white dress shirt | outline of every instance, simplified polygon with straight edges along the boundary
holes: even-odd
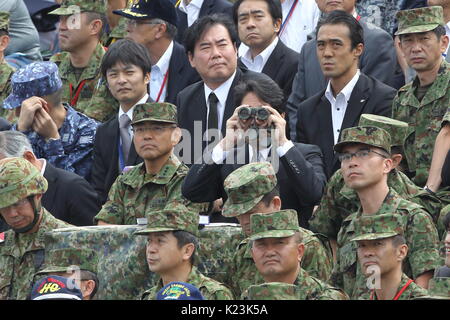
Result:
[[[188,27],[189,27],[198,19],[201,8],[204,0],[193,0],[187,5],[186,5],[184,0],[181,0],[178,8],[187,15],[187,19]]]
[[[162,86],[164,85],[160,98],[158,102],[164,102],[166,97],[168,78],[164,84],[164,79],[169,69],[169,66],[174,44],[172,40],[170,44],[156,64],[151,67],[150,82],[149,84],[150,96],[154,101],[157,101],[158,95],[160,91]]]
[[[355,75],[339,93],[334,97],[331,87],[331,83],[329,80],[325,95],[326,99],[327,98],[331,105],[332,121],[333,125],[334,143],[335,144],[337,143],[341,129],[347,106],[353,90],[359,78],[360,74],[360,70],[358,69]]]
[[[142,104],[147,102],[149,95],[146,93],[131,109],[126,112],[123,111],[122,106],[120,106],[118,115],[118,119],[120,119],[121,115],[125,113],[126,113],[131,121],[133,120],[133,111],[136,105],[138,104]],[[131,125],[127,127],[130,134],[131,140],[133,137],[133,133],[131,129]]]
[[[246,47],[241,50],[246,50],[245,55],[244,53],[241,57],[241,61],[246,65],[249,70],[261,73],[267,61],[278,43],[278,37],[275,37],[275,38],[270,45],[266,47],[263,51],[254,58],[252,60],[251,52],[250,48],[244,44],[242,42],[241,46],[245,46]]]

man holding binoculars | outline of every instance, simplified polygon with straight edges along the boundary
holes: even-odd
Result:
[[[320,200],[326,181],[321,151],[317,146],[291,142],[286,136],[286,127],[287,123],[284,116],[283,92],[274,81],[264,74],[251,74],[247,76],[234,88],[235,100],[238,106],[233,114],[227,121],[225,137],[204,158],[202,164],[193,164],[182,186],[182,192],[184,196],[194,202],[201,202],[214,201],[217,208],[221,202],[221,197],[225,202],[226,194],[223,188],[223,182],[228,175],[238,168],[250,162],[271,162],[276,172],[282,205],[282,209],[294,209],[298,213],[300,225],[306,227],[314,205]]]

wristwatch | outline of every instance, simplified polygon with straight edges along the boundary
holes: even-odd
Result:
[[[428,188],[430,187],[426,186],[422,189],[428,192],[433,195],[435,194],[435,192]]]

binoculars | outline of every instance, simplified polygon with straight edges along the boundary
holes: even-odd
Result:
[[[247,120],[251,118],[255,118],[258,120],[263,121],[267,120],[270,114],[268,110],[262,107],[256,107],[252,108],[248,107],[243,107],[238,111],[238,115],[239,119],[243,120]]]

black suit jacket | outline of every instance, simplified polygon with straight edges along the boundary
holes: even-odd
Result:
[[[271,150],[279,160],[277,175],[278,185],[280,189],[280,194],[283,209],[293,209],[297,211],[299,215],[299,221],[302,227],[308,227],[308,220],[311,215],[313,206],[320,201],[326,181],[326,176],[322,159],[322,154],[320,150],[317,146],[298,143],[294,143],[294,147],[289,150],[283,157],[279,158],[275,150]],[[221,198],[225,201],[227,197],[223,187],[224,179],[232,172],[243,165],[236,161],[231,161],[227,160],[224,164],[218,165],[212,162],[207,161],[202,164],[196,164],[191,167],[182,185],[182,193],[185,197],[194,202],[206,202]]]
[[[183,147],[183,154],[181,158],[185,164],[189,166],[199,159],[198,151],[202,151],[207,147],[207,142],[203,140],[203,135],[207,128],[207,107],[204,90],[204,82],[200,81],[189,86],[180,92],[177,97],[178,121],[179,126],[191,134],[188,140],[186,134],[183,134],[183,140],[176,148],[176,152]],[[230,88],[227,98],[223,117],[222,126],[220,130],[223,137],[225,134],[226,122],[232,115],[236,107],[234,100],[234,88],[239,82],[245,74],[251,76],[254,72],[237,68],[235,77]],[[194,130],[195,126],[201,126],[201,136],[196,136]],[[184,149],[190,149],[190,155],[185,154]],[[198,150],[194,147],[197,145]],[[201,148],[198,147],[201,143]]]
[[[324,157],[324,161],[328,178],[339,168],[339,162],[333,150],[334,140],[331,109],[331,105],[325,95],[325,89],[302,103],[298,108],[297,137],[297,141],[305,143],[314,144],[320,147]],[[371,77],[369,77],[361,73],[360,77],[355,86],[350,97],[342,125],[341,130],[358,125],[360,116],[364,113],[380,115],[390,117],[392,105],[392,101],[396,94],[396,90]]]
[[[11,124],[5,119],[1,117],[0,118],[0,131],[5,131],[10,129],[11,128]]]
[[[183,46],[178,43],[175,40],[172,54],[170,59],[169,66],[169,71],[167,87],[166,97],[165,101],[174,104],[176,103],[177,95],[183,89],[192,84],[201,80],[200,76],[195,69],[191,67]]]
[[[86,226],[93,225],[93,218],[98,213],[101,208],[100,203],[92,186],[83,178],[76,174],[55,167],[47,162],[44,176],[48,182],[48,189],[42,198],[42,205],[55,217],[76,226]]]
[[[216,13],[223,13],[229,15],[232,20],[232,8],[233,4],[226,0],[204,0],[199,13],[199,18],[204,16],[209,15]],[[177,29],[178,31],[176,39],[178,42],[183,43],[184,39],[184,34],[188,26],[187,18],[187,14],[181,11],[178,6],[177,10],[178,18],[178,22]]]

